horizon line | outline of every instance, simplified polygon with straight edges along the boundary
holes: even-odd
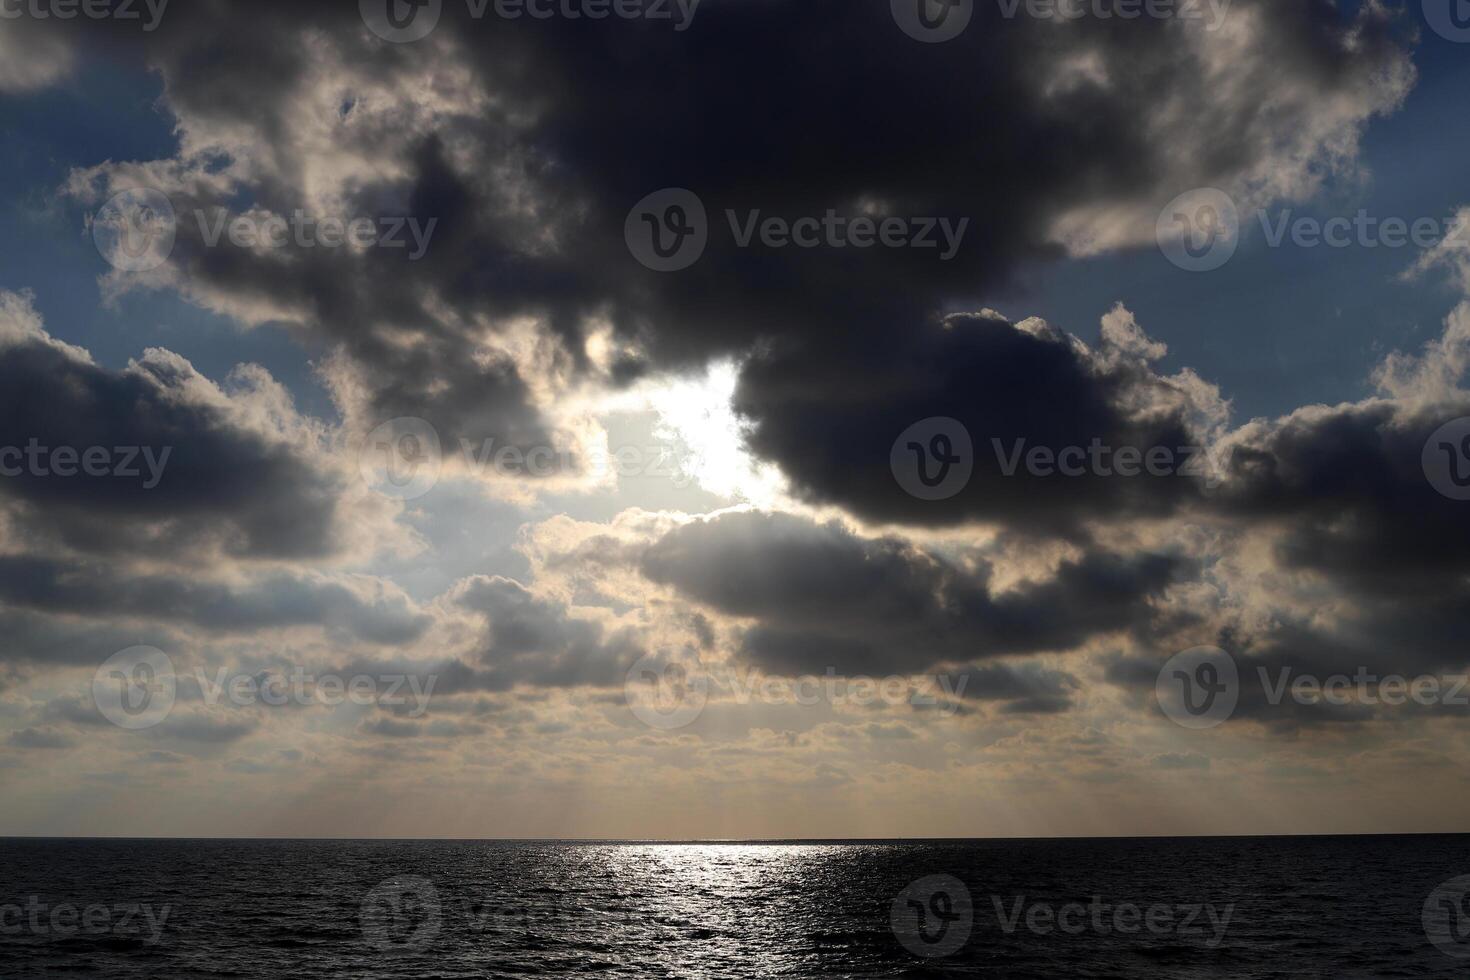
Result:
[[[317,842],[528,843],[577,844],[762,844],[1024,842],[1047,841],[1096,841],[1259,840],[1309,838],[1349,838],[1467,836],[1470,831],[1391,831],[1347,833],[1208,834],[1008,836],[976,837],[823,837],[677,838],[591,837],[405,837],[383,836],[349,837],[323,836],[234,836],[30,835],[0,835],[0,841],[149,841],[214,842],[237,841]]]

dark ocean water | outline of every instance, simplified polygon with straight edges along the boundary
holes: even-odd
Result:
[[[1341,838],[662,844],[521,842],[0,840],[0,978],[250,978],[686,977],[1165,977],[1169,978],[1446,977],[1470,975],[1470,877],[1470,836]]]

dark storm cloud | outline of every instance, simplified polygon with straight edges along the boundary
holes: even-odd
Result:
[[[394,738],[460,738],[482,734],[485,730],[482,726],[466,723],[447,721],[437,721],[422,723],[391,718],[375,718],[363,722],[358,728],[363,734],[383,736]]]
[[[1072,649],[1098,635],[1144,629],[1161,594],[1190,568],[1175,556],[1107,554],[1086,542],[1087,521],[1170,515],[1190,506],[1250,523],[1280,520],[1285,563],[1360,582],[1374,547],[1398,548],[1388,567],[1409,568],[1418,545],[1451,569],[1458,532],[1436,541],[1437,521],[1389,513],[1415,500],[1353,475],[1352,454],[1374,446],[1329,426],[1246,446],[1224,503],[1203,502],[1195,480],[1177,477],[1051,479],[1001,475],[994,445],[1178,448],[1200,442],[1188,398],[1122,336],[1089,351],[1055,329],[945,313],[1003,286],[1018,260],[1144,244],[1163,201],[1200,185],[1258,189],[1263,202],[1307,192],[1322,157],[1350,156],[1358,127],[1401,97],[1412,76],[1389,15],[1375,6],[1235,0],[1223,31],[1211,36],[1165,20],[1005,21],[986,3],[965,35],[944,45],[918,45],[894,27],[887,3],[840,0],[705,0],[693,30],[623,21],[467,22],[452,2],[436,34],[415,45],[382,44],[363,29],[354,6],[196,4],[179,8],[145,44],[194,156],[149,167],[103,165],[82,177],[97,195],[144,179],[162,182],[185,219],[163,284],[244,321],[282,320],[328,364],[368,417],[425,416],[451,446],[459,436],[521,445],[546,440],[534,382],[591,371],[583,342],[591,324],[609,324],[623,345],[609,379],[751,351],[737,396],[756,452],[780,465],[801,495],[875,521],[942,526],[982,520],[1029,533],[1068,534],[1085,549],[1047,581],[992,593],[988,568],[964,568],[891,539],[871,541],[791,518],[736,516],[680,528],[648,550],[642,570],[716,610],[757,620],[742,639],[745,656],[774,671],[912,669],[994,655]],[[483,650],[446,670],[451,689],[619,683],[637,644],[503,579],[475,579],[459,600],[488,618]],[[327,552],[331,491],[291,460],[257,452],[267,463],[214,485],[202,477],[178,505],[223,524],[234,552],[294,556]],[[350,215],[394,214],[438,223],[422,261],[385,249],[262,250],[203,243],[191,211],[312,208],[326,199]],[[925,249],[737,247],[724,210],[787,218],[857,214],[969,219],[952,260]],[[975,441],[977,471],[963,494],[925,503],[904,495],[888,470],[892,440],[913,421],[944,414],[963,421]],[[623,223],[635,201],[664,186],[694,190],[710,213],[710,244],[700,261],[677,273],[652,273],[631,258]],[[534,366],[510,353],[504,321],[531,316],[566,345]],[[1017,711],[1059,707],[1068,690],[1060,681],[1005,701]],[[107,542],[122,525],[67,511],[74,539]],[[1437,628],[1454,625],[1453,592],[1420,604]]]
[[[257,731],[260,726],[258,719],[247,717],[223,717],[218,714],[200,710],[188,711],[177,705],[164,720],[146,730],[148,737],[187,743],[224,744],[235,742]],[[99,711],[89,692],[85,695],[55,697],[44,705],[41,716],[46,722],[60,722],[78,729],[115,733],[119,729]]]
[[[302,625],[319,625],[328,630],[340,630],[355,640],[381,644],[403,644],[417,639],[430,624],[430,617],[414,609],[406,600],[380,597],[371,602],[340,584],[290,575],[276,575],[238,586],[187,578],[131,574],[118,566],[25,556],[0,556],[0,603],[46,612],[99,617],[142,617],[161,622],[189,623],[214,632],[241,632]]]
[[[1082,686],[1076,677],[1066,672],[1048,669],[1035,664],[1013,665],[995,663],[967,666],[951,672],[954,678],[950,685],[964,697],[972,700],[1004,702],[1000,711],[1011,714],[1036,714],[1057,713],[1067,710],[1072,705],[1071,694]]]
[[[31,727],[11,732],[7,740],[8,744],[14,747],[24,749],[62,749],[69,748],[77,744],[73,738],[55,729]]]
[[[1292,682],[1302,677],[1324,679],[1337,675],[1351,676],[1366,663],[1379,677],[1413,670],[1396,648],[1367,649],[1349,646],[1334,646],[1329,634],[1287,626],[1253,638],[1228,633],[1220,637],[1220,648],[1231,652],[1239,673],[1234,689],[1237,699],[1225,724],[1255,723],[1283,735],[1306,729],[1360,724],[1406,714],[1406,708],[1322,700],[1315,703],[1294,698],[1286,692]],[[1164,660],[1139,655],[1115,657],[1107,662],[1103,677],[1108,684],[1134,691],[1149,714],[1160,714],[1154,692]],[[1247,656],[1234,652],[1255,643],[1258,647]]]
[[[737,403],[759,419],[749,439],[754,450],[779,462],[800,495],[835,504],[869,520],[942,525],[978,520],[1012,524],[1028,532],[1072,532],[1086,518],[1163,515],[1198,497],[1203,471],[1185,465],[1162,476],[1143,472],[1126,479],[1089,463],[1080,477],[1032,471],[1021,459],[1036,447],[1057,453],[1069,447],[1148,450],[1161,448],[1181,459],[1204,441],[1189,425],[1187,401],[1175,386],[1136,361],[1115,357],[1107,339],[1098,354],[1084,350],[1064,332],[1045,328],[1021,329],[990,316],[955,315],[940,325],[921,325],[906,336],[904,345],[886,345],[881,361],[847,347],[832,351],[820,366],[784,359],[759,359],[747,369]],[[974,471],[963,491],[947,500],[923,500],[909,494],[894,478],[889,449],[908,427],[931,416],[959,420],[972,438]],[[1130,414],[1124,406],[1163,405],[1147,415]]]
[[[435,33],[417,44],[382,44],[363,29],[354,6],[196,4],[176,10],[144,43],[193,142],[216,156],[182,161],[169,178],[186,205],[254,203],[281,214],[303,204],[306,184],[336,186],[353,213],[396,213],[439,222],[429,252],[419,263],[382,249],[276,255],[180,237],[177,287],[205,304],[254,319],[281,318],[346,355],[363,388],[369,415],[424,415],[448,435],[523,443],[541,437],[523,366],[498,356],[488,321],[532,315],[565,341],[566,368],[587,368],[582,341],[591,322],[609,322],[623,342],[611,379],[767,344],[763,376],[745,387],[741,404],[762,426],[761,448],[784,465],[797,465],[791,448],[815,427],[780,390],[779,379],[806,377],[816,399],[862,393],[881,404],[888,364],[935,372],[927,331],[936,313],[1003,281],[1023,257],[1142,244],[1163,201],[1195,186],[1248,184],[1271,196],[1298,189],[1323,146],[1351,144],[1359,124],[1398,99],[1412,77],[1389,16],[1371,5],[1348,17],[1330,5],[1236,1],[1226,27],[1248,32],[1252,47],[1166,19],[1051,21],[1003,17],[981,3],[969,31],[942,46],[916,43],[895,26],[887,3],[834,0],[705,0],[691,29],[624,20],[470,21],[451,3]],[[826,214],[969,219],[957,254],[941,262],[936,248],[738,248],[725,209],[791,219]],[[710,243],[701,261],[676,274],[655,273],[634,262],[623,240],[624,221],[635,202],[664,186],[692,189],[710,212]],[[912,378],[908,393],[927,383],[940,403],[967,400],[953,375]],[[948,349],[973,364],[985,343],[966,334]],[[822,471],[804,474],[812,496],[835,496]],[[1228,53],[1231,85],[1219,83]]]
[[[607,633],[598,622],[573,617],[563,603],[535,596],[520,583],[501,577],[476,576],[460,585],[455,602],[486,617],[487,627],[483,643],[471,656],[472,663],[451,662],[437,690],[446,693],[505,690],[520,684],[537,687],[621,686],[627,671],[642,653],[636,635],[624,628]]]
[[[74,666],[84,665],[93,668],[120,649],[135,645],[153,646],[165,650],[174,650],[180,647],[179,637],[168,625],[156,622],[143,625],[132,623],[121,633],[115,624],[68,615],[58,616],[41,610],[0,607],[0,672],[10,668],[20,671],[29,669],[27,665]]]
[[[640,562],[644,574],[726,614],[759,620],[744,636],[743,654],[758,666],[779,674],[821,674],[828,666],[847,673],[911,672],[979,657],[1073,649],[1098,634],[1144,628],[1150,615],[1150,602],[1187,571],[1187,563],[1175,556],[1145,553],[1130,557],[1095,552],[1062,563],[1052,579],[992,593],[986,565],[967,570],[894,538],[862,540],[835,523],[822,525],[792,516],[740,512],[679,527],[649,547]],[[982,689],[1000,675],[981,675]]]
[[[1388,598],[1351,593],[1338,599],[1335,579],[1327,579],[1317,593],[1332,604],[1331,614],[1318,609],[1295,612],[1290,596],[1271,623],[1250,628],[1227,626],[1205,641],[1232,654],[1238,668],[1237,703],[1230,716],[1232,722],[1251,721],[1285,734],[1304,728],[1405,720],[1414,715],[1436,714],[1467,715],[1470,690],[1460,682],[1470,667],[1470,655],[1462,640],[1470,626],[1470,606],[1460,581],[1451,575],[1419,596],[1397,595]],[[1115,656],[1107,661],[1103,677],[1109,684],[1136,691],[1150,705],[1164,657],[1195,643],[1185,642],[1162,650],[1157,658],[1141,654]],[[1414,679],[1439,678],[1437,693],[1428,705],[1400,697],[1396,703],[1379,697],[1379,682],[1385,678]],[[1319,686],[1336,677],[1348,687],[1339,698],[1296,698],[1288,692],[1299,679]]]
[[[1401,708],[1267,703],[1260,671],[1278,679],[1283,671],[1320,678],[1363,671],[1374,676],[1414,676],[1464,672],[1470,663],[1470,526],[1462,502],[1443,496],[1427,478],[1423,453],[1434,431],[1447,421],[1470,414],[1470,397],[1453,391],[1426,408],[1398,397],[1303,409],[1274,423],[1253,423],[1232,436],[1227,476],[1213,499],[1216,515],[1269,537],[1275,568],[1306,578],[1305,589],[1319,598],[1277,610],[1270,628],[1228,627],[1215,641],[1242,659],[1242,705],[1237,714],[1279,724],[1357,721],[1415,710],[1413,704]]]
[[[221,719],[207,714],[185,714],[175,711],[163,721],[147,730],[152,737],[188,742],[212,744],[226,744],[236,742],[255,732],[259,727],[259,722],[253,718],[238,721]]]
[[[1463,597],[1462,578],[1470,569],[1470,527],[1463,502],[1444,497],[1426,478],[1423,453],[1430,436],[1444,423],[1470,414],[1470,396],[1460,394],[1456,402],[1437,406],[1432,412],[1381,399],[1329,408],[1303,409],[1271,426],[1248,426],[1234,446],[1218,503],[1224,514],[1280,527],[1275,551],[1283,566],[1329,574],[1339,585],[1355,593],[1426,600],[1425,590],[1451,589]]]
[[[0,484],[0,500],[18,507],[17,529],[24,537],[44,533],[79,551],[179,554],[204,543],[242,557],[304,558],[325,556],[340,547],[336,507],[342,487],[339,475],[314,465],[305,451],[266,438],[229,417],[223,406],[190,393],[191,386],[203,381],[182,358],[154,350],[121,372],[93,364],[82,352],[55,343],[37,330],[0,337],[0,445],[10,452],[2,460],[8,472]],[[80,465],[89,449],[105,450],[112,464],[102,476]],[[27,454],[33,445],[49,453],[63,449],[71,454],[63,469],[55,456],[40,456],[36,466]]]

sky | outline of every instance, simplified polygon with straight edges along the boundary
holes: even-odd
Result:
[[[1162,3],[977,0],[779,0],[108,4],[1,2],[0,6],[0,835],[387,837],[776,838],[1429,832],[1462,830],[1470,813],[1470,654],[1470,133],[1462,123],[1470,47],[1458,0]]]

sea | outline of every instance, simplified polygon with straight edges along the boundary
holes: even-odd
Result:
[[[0,839],[0,978],[265,978],[645,978],[1138,978],[1465,977],[1470,971],[1470,835],[1425,836],[1014,840],[692,842],[336,840]]]

